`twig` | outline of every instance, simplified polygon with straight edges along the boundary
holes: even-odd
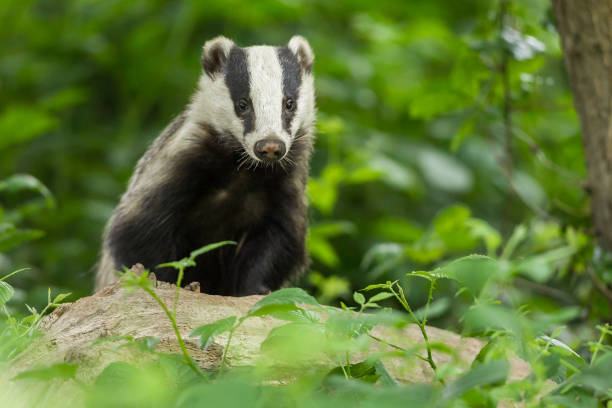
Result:
[[[591,279],[596,287],[608,301],[612,307],[612,291],[607,286],[595,272],[591,266],[588,266],[586,269],[588,274]]]
[[[545,295],[562,302],[568,304],[573,305],[577,303],[575,299],[569,295],[564,291],[541,284],[525,279],[518,277],[516,277],[514,281],[517,285],[541,294]]]
[[[502,46],[502,55],[500,67],[501,77],[502,75],[503,99],[503,116],[504,134],[506,171],[509,177],[512,178],[513,172],[513,156],[512,137],[511,96],[509,72],[509,64],[510,60],[509,53],[505,46]],[[499,12],[500,36],[503,40],[503,32],[505,28],[508,4],[509,0],[501,0]]]
[[[392,287],[389,288],[396,298],[408,312],[415,321],[420,330],[425,341],[427,356],[426,360],[434,371],[437,371],[437,366],[434,361],[432,355],[431,347],[429,343],[429,339],[425,327],[419,319],[417,318],[412,309],[407,302],[404,295],[402,287],[398,283],[398,292],[395,292]]]
[[[181,335],[175,320],[172,314],[169,310],[164,303],[154,291],[147,287],[142,287],[160,306],[167,316],[171,322],[173,328],[178,342],[186,362],[192,370],[196,372],[201,378],[206,379],[206,378],[199,368],[195,364],[187,351],[187,350]]]
[[[220,374],[223,370],[225,366],[226,359],[231,341],[233,336],[234,331],[241,325],[243,320],[239,320],[234,327],[230,330],[228,335],[228,339],[223,352],[220,364],[219,372]]]

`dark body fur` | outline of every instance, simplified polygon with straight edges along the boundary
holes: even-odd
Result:
[[[122,211],[121,205],[112,218],[106,233],[105,248],[110,252],[116,268],[141,263],[163,281],[177,282],[177,271],[169,268],[155,269],[156,265],[188,256],[190,252],[207,244],[227,240],[237,241],[237,245],[228,245],[197,257],[197,267],[186,268],[183,283],[200,282],[201,292],[224,295],[246,295],[279,289],[288,278],[302,271],[307,263],[305,243],[307,209],[304,196],[311,146],[311,138],[299,138],[307,132],[301,128],[288,154],[294,165],[239,169],[239,150],[230,137],[222,137],[221,131],[206,123],[200,123],[198,133],[193,135],[195,147],[173,161],[164,180],[147,191],[139,200],[139,211]],[[162,147],[183,126],[184,118],[180,115],[160,137],[140,163],[136,175],[152,160]]]

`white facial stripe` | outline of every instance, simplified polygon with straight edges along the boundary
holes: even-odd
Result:
[[[288,150],[291,143],[290,137],[283,129],[281,116],[283,95],[282,84],[282,71],[276,49],[269,46],[256,46],[247,48],[250,82],[250,95],[255,113],[255,130],[245,138],[248,146],[256,139],[262,139],[268,136],[275,136],[284,141]]]

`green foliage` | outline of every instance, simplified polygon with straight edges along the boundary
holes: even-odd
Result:
[[[62,301],[68,297],[71,293],[63,294],[58,294],[52,301],[50,288],[47,293],[47,304],[40,313],[32,306],[25,305],[30,314],[20,318],[13,316],[7,304],[15,296],[15,289],[6,280],[11,277],[26,270],[25,268],[13,272],[0,278],[0,307],[3,317],[0,321],[0,366],[4,363],[13,359],[31,343],[38,335],[38,329],[46,312],[60,305]],[[64,369],[61,367],[57,367],[57,374]],[[35,370],[32,378],[38,378],[36,372]],[[25,373],[23,378],[30,378]],[[53,368],[49,372],[55,372]],[[44,369],[41,373],[45,373]]]
[[[356,291],[353,297],[359,308],[358,312],[324,307],[300,288],[288,288],[273,292],[259,301],[243,316],[230,316],[195,329],[190,336],[200,338],[200,346],[205,349],[221,334],[227,333],[221,365],[216,373],[202,373],[185,348],[180,333],[174,330],[184,355],[179,356],[156,353],[156,359],[136,364],[123,362],[110,363],[91,384],[82,384],[78,378],[79,368],[76,364],[59,363],[22,372],[11,380],[16,383],[27,383],[40,403],[55,397],[48,387],[36,388],[31,384],[79,384],[76,406],[194,406],[204,401],[230,407],[248,406],[431,407],[498,406],[501,400],[527,406],[562,407],[588,407],[607,401],[611,396],[612,348],[603,343],[612,333],[609,325],[599,326],[599,341],[591,343],[592,356],[589,364],[573,349],[556,338],[562,330],[545,335],[548,329],[540,327],[534,319],[494,303],[483,303],[483,292],[488,294],[507,277],[499,273],[499,263],[486,256],[467,256],[433,271],[414,272],[408,275],[429,282],[430,288],[426,308],[431,305],[438,280],[451,279],[471,295],[471,308],[465,315],[466,328],[476,322],[479,328],[490,340],[469,367],[461,364],[457,350],[429,341],[426,315],[418,318],[404,295],[405,290],[397,281],[369,285],[364,292],[377,291],[372,297]],[[261,345],[261,356],[254,367],[228,368],[224,362],[235,331],[245,320],[270,315],[287,322],[272,329]],[[436,374],[432,383],[418,385],[402,384],[386,367],[390,360],[400,360],[408,367],[415,358],[425,361]],[[153,291],[146,271],[139,276],[127,270],[122,277],[126,289],[143,289],[156,300],[176,329],[175,316]],[[392,342],[393,334],[401,341],[403,328],[410,321],[416,322],[423,336],[424,348],[400,346]],[[531,375],[527,378],[511,378],[509,359],[519,355],[530,365]],[[373,314],[367,310],[380,308],[379,302],[395,299],[406,313],[386,309]],[[451,356],[445,365],[437,365],[432,350]],[[373,334],[373,328],[385,328],[385,339]],[[149,338],[145,349],[151,351],[157,341]],[[492,282],[483,285],[482,275]],[[176,268],[183,268],[186,262],[178,262]],[[133,339],[122,338],[129,343],[138,344]],[[371,340],[382,346],[373,349]],[[52,303],[62,301],[61,294]],[[288,385],[270,385],[280,381]]]
[[[176,326],[177,293],[172,306],[155,299],[171,321],[181,347],[181,356],[158,355],[154,362],[143,364],[113,363],[90,385],[80,384],[74,398],[86,406],[199,406],[203,403],[227,406],[431,407],[496,406],[501,399],[532,406],[590,407],[610,405],[612,282],[612,254],[598,247],[593,236],[587,196],[581,186],[585,171],[579,128],[548,0],[467,0],[458,5],[419,0],[409,2],[320,1],[176,2],[165,0],[114,2],[8,0],[0,3],[2,54],[0,66],[0,250],[0,363],[14,359],[35,337],[43,315],[64,300],[62,294],[51,300],[51,292],[87,295],[93,284],[89,272],[98,255],[102,230],[136,162],[150,142],[184,106],[200,74],[199,56],[203,41],[222,33],[243,45],[286,42],[295,32],[307,36],[316,54],[315,70],[318,112],[316,150],[307,192],[311,210],[308,248],[313,262],[299,289],[285,289],[265,297],[244,316],[235,316],[197,328],[193,333],[204,349],[214,341],[226,341],[222,366],[213,376],[201,372],[187,352]],[[235,330],[246,320],[265,316],[285,321],[262,343],[262,362],[244,372],[227,367],[225,360]],[[80,368],[63,364],[35,370],[10,384],[23,387],[30,406],[65,405],[65,394],[53,400],[55,385],[78,382]],[[428,341],[428,324],[483,338],[487,344],[470,367],[461,366],[449,346]],[[389,355],[411,366],[414,359],[425,360],[436,373],[431,384],[399,384],[382,362]],[[396,332],[410,322],[417,324],[426,341],[423,347],[405,347],[371,333],[376,324]],[[143,289],[156,298],[147,272],[138,276],[128,270],[122,278],[127,292]],[[532,376],[521,380],[507,377],[507,360],[517,354],[531,365]],[[200,254],[232,242],[224,242],[193,251],[187,258],[161,265],[178,269],[179,280]],[[157,338],[135,339],[106,339],[154,352]],[[272,379],[269,369],[283,365],[283,379]],[[369,340],[385,345],[384,353],[368,350]],[[436,352],[450,355],[450,364],[436,364]],[[343,310],[326,309],[322,304],[342,305]]]
[[[54,207],[54,201],[48,189],[38,180],[30,175],[22,174],[16,174],[4,180],[0,180],[0,198],[4,198],[8,201],[16,197],[23,196],[27,197],[28,192],[36,194],[36,198],[23,202],[15,209],[10,210],[3,208],[0,200],[0,254],[21,244],[41,237],[44,235],[42,231],[33,229],[24,229],[16,226],[21,222],[29,215],[45,209]]]

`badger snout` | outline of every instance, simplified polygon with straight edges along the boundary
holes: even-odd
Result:
[[[286,147],[284,142],[279,139],[275,138],[266,138],[255,143],[254,148],[255,155],[261,160],[270,162],[277,161],[281,159],[285,156],[286,152]]]

